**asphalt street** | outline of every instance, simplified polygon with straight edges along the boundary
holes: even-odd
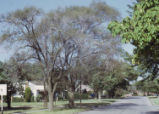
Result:
[[[123,99],[119,100],[116,102],[110,105],[106,106],[99,106],[99,107],[95,109],[90,111],[78,113],[81,114],[159,114],[159,107],[155,106],[152,106],[148,98],[147,97],[143,97],[137,96],[135,97],[130,97]]]

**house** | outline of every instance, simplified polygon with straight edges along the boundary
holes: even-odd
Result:
[[[25,92],[25,90],[28,86],[31,90],[34,97],[34,98],[38,97],[39,94],[43,94],[44,90],[44,86],[42,82],[38,81],[39,82],[35,81],[29,81],[31,82],[27,81],[23,83],[22,86]],[[17,93],[12,96],[15,97],[21,97],[23,96],[18,93],[20,92],[17,92]]]
[[[27,81],[22,84],[22,85],[24,89],[25,92],[25,90],[28,86],[31,90],[35,100],[37,100],[35,99],[39,96],[37,95],[41,95],[42,99],[44,96],[44,87],[43,82],[39,81]],[[88,85],[81,85],[81,91],[84,92],[93,92],[93,89]],[[24,97],[17,92],[14,96],[13,94],[13,97]],[[63,94],[65,93],[63,91],[59,92],[61,91],[58,91],[59,94],[61,94],[61,96],[65,96]],[[74,90],[76,91],[80,91],[80,86],[79,86]]]
[[[29,81],[31,82],[28,81],[24,83],[26,84],[23,85],[24,91],[28,86],[30,88],[34,97],[36,98],[39,94],[44,92],[44,86],[42,82],[38,81],[39,82],[35,81]]]
[[[84,91],[89,92],[93,92],[93,89],[88,85],[83,85],[83,83],[80,88],[80,86],[80,85],[77,87],[75,91],[80,91],[80,89],[81,88],[81,91],[84,92]]]

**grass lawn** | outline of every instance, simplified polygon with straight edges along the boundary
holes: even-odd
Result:
[[[159,98],[155,96],[150,96],[148,97],[153,105],[159,105]]]
[[[94,107],[96,107],[100,105],[107,105],[117,100],[115,99],[102,99],[100,103],[98,100],[94,99],[89,99],[87,100],[82,100],[82,104],[80,104],[80,101],[75,101],[76,105],[76,108],[74,109],[70,109],[66,108],[68,103],[68,101],[60,101],[56,102],[55,106],[55,110],[53,112],[49,112],[48,110],[43,108],[43,103],[41,102],[34,102],[28,103],[24,102],[12,103],[12,107],[14,107],[10,110],[5,109],[4,114],[11,114],[15,112],[22,112],[30,114],[75,114],[75,113],[87,110],[89,110]],[[4,108],[6,105],[7,104],[4,104]]]
[[[64,109],[62,110],[56,110],[52,112],[48,111],[41,111],[31,112],[28,114],[75,114],[79,112],[85,111],[87,109]]]

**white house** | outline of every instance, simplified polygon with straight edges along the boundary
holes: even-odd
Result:
[[[22,85],[24,89],[24,92],[26,88],[29,87],[30,88],[35,99],[36,99],[36,98],[39,94],[43,94],[44,90],[44,86],[42,82],[40,81],[27,81],[22,84]],[[82,91],[86,90],[88,92],[93,92],[93,89],[88,85],[81,85],[81,89]],[[14,95],[12,96],[14,97],[22,97],[22,94],[21,96],[18,92]],[[80,91],[80,86],[78,86],[75,91]]]
[[[23,84],[24,91],[28,86],[30,88],[32,92],[34,97],[37,97],[39,94],[39,92],[44,92],[44,84],[43,86],[42,82],[37,82],[33,81],[31,82],[25,82],[24,86]]]
[[[82,91],[86,90],[88,92],[93,92],[93,89],[88,85],[83,85],[82,83],[81,88]],[[76,89],[76,91],[80,91],[80,87],[79,85]]]
[[[25,90],[28,86],[31,90],[34,97],[35,99],[39,94],[40,92],[44,92],[44,84],[43,86],[42,82],[37,81],[39,82],[31,81],[32,82],[27,81],[25,82],[24,82],[22,86],[23,86],[25,92]],[[14,95],[12,96],[14,97],[22,97],[18,92]]]

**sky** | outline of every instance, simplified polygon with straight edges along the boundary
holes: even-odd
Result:
[[[56,9],[60,7],[62,8],[72,6],[87,6],[94,0],[0,0],[0,15],[2,14],[6,14],[6,13],[15,11],[17,9],[23,9],[25,7],[34,6],[38,8],[42,9],[46,12]],[[101,0],[99,1],[104,1],[109,5],[113,7],[118,10],[121,14],[122,19],[123,18],[128,16],[129,15],[127,11],[128,11],[128,7],[126,6],[129,4],[131,4],[136,1],[134,0]],[[11,55],[13,55],[13,51],[14,52],[12,48],[6,48],[6,46],[0,44],[0,61],[4,61],[8,60]],[[125,45],[123,45],[123,48],[128,52],[131,54],[132,54],[133,48],[134,47],[129,44]]]

